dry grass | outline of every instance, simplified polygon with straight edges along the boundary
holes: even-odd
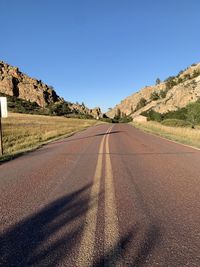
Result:
[[[53,139],[63,136],[68,136],[74,133],[85,129],[90,126],[97,124],[97,121],[93,120],[75,119],[60,117],[55,117],[36,115],[18,114],[14,113],[10,113],[8,118],[2,119],[3,136],[3,140],[4,154],[9,155],[25,151],[32,149]]]
[[[178,142],[196,147],[200,148],[200,127],[195,128],[197,129],[178,127],[172,127],[161,125],[160,123],[149,121],[150,122],[138,123],[131,123],[137,128],[139,128],[145,131],[159,135]]]

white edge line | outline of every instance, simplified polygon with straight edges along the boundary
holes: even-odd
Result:
[[[142,129],[136,127],[132,124],[129,124],[133,127],[137,129],[150,135],[152,135],[161,139],[163,139],[179,145],[181,145],[185,147],[191,148],[195,150],[200,151],[200,148],[199,148],[185,144],[182,143],[177,141],[172,140],[162,136],[158,135],[154,133],[152,133]]]

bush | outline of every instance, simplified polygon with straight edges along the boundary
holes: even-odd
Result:
[[[119,120],[120,123],[128,123],[132,121],[133,120],[132,117],[128,116],[125,116],[120,119]]]
[[[150,120],[160,122],[162,121],[162,114],[159,113],[153,110],[151,110],[143,112],[140,114],[147,117],[147,120]]]
[[[151,93],[150,99],[154,101],[158,100],[160,98],[159,94],[155,91]]]
[[[161,121],[162,125],[166,126],[177,127],[192,127],[192,124],[189,122],[184,120],[172,119],[165,119],[167,120],[163,120],[162,123]]]
[[[145,106],[146,106],[147,102],[147,100],[146,99],[142,97],[137,104],[135,111],[139,110],[140,109]]]
[[[192,76],[192,78],[195,78],[199,76],[200,74],[200,72],[196,70],[194,70]]]
[[[127,116],[126,114],[122,112],[121,112],[118,108],[117,113],[112,120],[112,123],[127,123],[132,121],[132,117],[131,116]]]
[[[184,81],[191,79],[191,78],[190,74],[185,74],[184,77]]]
[[[68,104],[64,102],[64,103],[61,102],[59,103],[52,104],[48,106],[49,110],[49,114],[54,115],[62,116],[67,114],[71,113],[71,111]]]
[[[161,90],[160,92],[160,96],[161,98],[165,98],[167,94],[168,90]]]
[[[180,77],[179,76],[177,83],[179,84],[183,82],[183,79]]]
[[[159,85],[161,82],[160,78],[157,78],[156,81],[156,85]]]
[[[200,100],[197,101],[189,104],[186,107],[182,108],[177,109],[179,110],[173,111],[169,111],[166,113],[161,114],[153,110],[149,110],[141,113],[141,115],[142,115],[146,116],[148,120],[156,121],[161,122],[162,120],[165,125],[169,124],[168,126],[186,127],[190,126],[194,128],[196,124],[197,125],[200,124]]]
[[[177,84],[176,79],[174,76],[171,76],[169,77],[165,80],[166,84],[166,90],[170,90],[172,88]]]
[[[192,123],[193,127],[197,124],[200,124],[200,102],[197,101],[196,103],[192,103],[188,104],[186,108],[187,108],[187,117],[188,121],[190,121]]]
[[[174,111],[169,111],[166,113],[162,114],[163,120],[167,119],[171,119],[186,120],[187,118],[187,109],[185,108],[179,108],[178,110]]]

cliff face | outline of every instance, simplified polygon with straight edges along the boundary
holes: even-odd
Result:
[[[160,113],[164,113],[178,109],[184,107],[191,102],[196,102],[200,97],[200,63],[191,66],[184,71],[180,73],[176,76],[169,77],[166,81],[161,83],[154,86],[150,86],[143,88],[138,92],[130,96],[123,100],[111,110],[106,114],[110,117],[114,117],[118,109],[122,112],[126,113],[127,115],[131,114],[132,117],[138,116],[140,114],[144,111],[152,109]]]
[[[8,95],[18,97],[32,102],[36,102],[39,106],[44,107],[49,104],[59,101],[61,101],[59,97],[53,89],[39,80],[33,79],[19,71],[18,67],[13,67],[7,64],[2,61],[0,61],[0,92],[4,93]]]
[[[68,113],[71,114],[71,113],[89,115],[97,119],[101,117],[102,115],[100,108],[89,109],[84,105],[67,102],[62,98],[60,98],[52,87],[47,85],[40,80],[34,79],[30,77],[19,71],[19,69],[8,64],[0,60],[0,92],[7,95],[12,96],[32,102],[36,102],[40,107],[47,107],[53,105],[56,109],[56,105],[60,106],[64,105],[67,106]]]

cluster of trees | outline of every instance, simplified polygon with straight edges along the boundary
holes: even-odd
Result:
[[[183,73],[185,71],[180,71],[177,76],[170,76],[166,79],[164,81],[166,85],[166,89],[169,90],[174,87],[174,86],[191,79],[193,79],[199,76],[200,75],[200,71],[196,70],[194,70],[192,74],[186,74],[181,77],[180,77]],[[160,84],[161,82],[161,81],[158,77],[156,80],[156,85]]]
[[[146,111],[141,113],[141,114],[145,116],[150,120],[161,122],[168,119],[175,119],[187,122],[189,122],[193,129],[196,125],[200,124],[200,100],[196,101],[198,102],[193,103],[189,103],[186,107],[182,108],[177,109],[179,110],[174,111],[170,111],[166,113],[162,114],[159,113],[153,110]]]
[[[116,114],[112,120],[113,123],[127,123],[132,121],[132,117],[127,115],[118,108]]]

